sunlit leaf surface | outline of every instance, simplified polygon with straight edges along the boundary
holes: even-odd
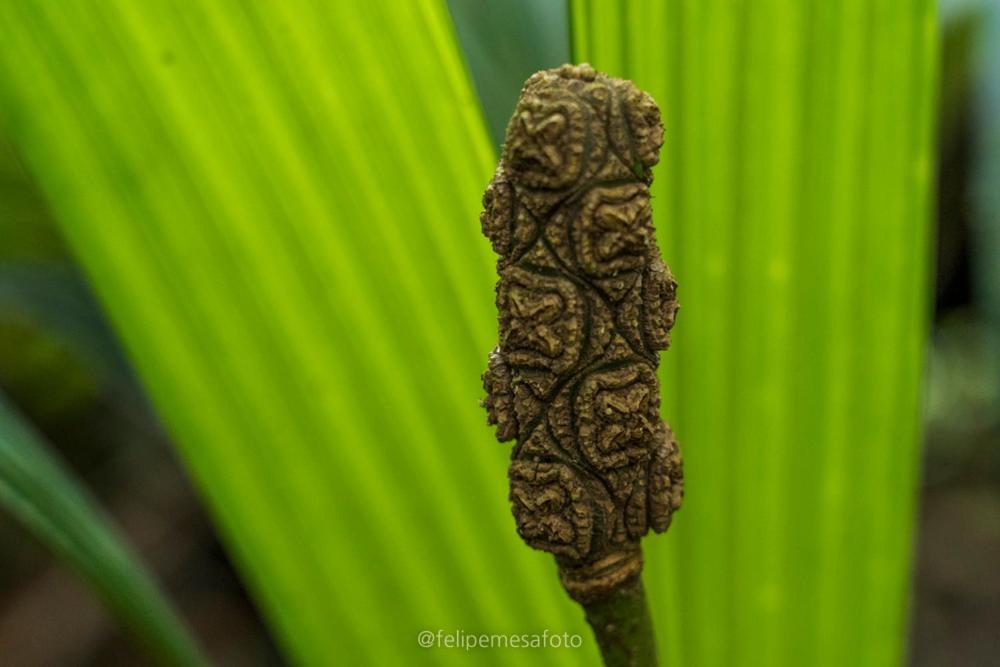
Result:
[[[478,227],[479,199],[496,161],[444,2],[101,2],[0,2],[0,106],[10,135],[25,158],[104,305],[269,619],[294,660],[303,664],[503,663],[572,664],[597,658],[590,639],[580,651],[424,650],[416,644],[419,630],[481,632],[584,632],[583,616],[562,593],[550,555],[529,551],[518,539],[508,507],[505,473],[508,448],[495,442],[481,409],[479,376],[496,335],[493,256]]]
[[[919,458],[919,386],[929,310],[929,201],[933,166],[930,127],[936,46],[934,4],[929,0],[767,2],[606,2],[572,1],[573,56],[616,75],[632,78],[658,100],[664,113],[666,142],[654,185],[654,208],[663,254],[678,278],[681,308],[671,351],[664,356],[664,409],[680,439],[686,459],[686,502],[667,539],[650,543],[647,573],[663,653],[673,665],[888,665],[900,663],[905,638],[913,513]]]

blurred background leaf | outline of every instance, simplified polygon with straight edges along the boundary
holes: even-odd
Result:
[[[89,496],[47,451],[47,446],[0,394],[0,507],[16,516],[32,533],[65,559],[85,577],[120,618],[164,665],[193,666],[205,664],[196,647],[167,601],[161,595],[152,579],[116,536],[115,531]]]
[[[978,17],[982,25],[982,35],[973,45],[972,77],[975,83],[975,94],[971,96],[977,141],[973,142],[975,179],[973,186],[975,243],[972,251],[975,274],[975,288],[986,308],[986,313],[992,332],[994,349],[1000,348],[1000,235],[1000,120],[1000,14],[1000,4],[983,0],[974,4],[973,16]],[[1000,386],[1000,375],[995,380]]]
[[[570,60],[569,32],[567,23],[568,11],[565,0],[504,0],[500,2],[484,2],[480,0],[447,0],[468,69],[475,85],[495,147],[502,145],[507,123],[512,113],[524,81],[536,71],[560,66]]]
[[[56,228],[50,224],[43,198],[27,177],[21,161],[7,137],[0,134],[0,238],[4,239],[0,247],[0,258],[4,261],[49,261],[65,256],[64,246]]]
[[[481,193],[496,158],[443,2],[351,5],[205,3],[180,6],[158,0],[147,4],[14,2],[0,7],[0,97],[10,131],[117,330],[291,657],[300,663],[466,661],[459,652],[422,652],[415,643],[419,630],[440,628],[498,632],[584,631],[581,616],[559,587],[551,557],[525,549],[515,534],[506,499],[506,448],[495,444],[478,405],[479,374],[495,336],[492,256],[476,224]],[[525,663],[577,662],[579,653],[518,653]],[[506,660],[503,651],[476,656],[486,663]]]
[[[678,275],[681,309],[674,345],[664,362],[664,409],[685,449],[686,505],[669,539],[651,543],[647,579],[668,665],[898,665],[904,649],[919,453],[920,384],[931,303],[929,266],[936,41],[935,3],[925,0],[823,2],[607,2],[573,0],[573,57],[635,81],[660,101],[667,138],[653,190],[664,257]]]

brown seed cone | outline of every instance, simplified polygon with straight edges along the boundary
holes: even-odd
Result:
[[[659,414],[658,352],[667,348],[677,309],[676,282],[660,256],[652,223],[649,187],[664,134],[658,108],[651,98],[629,82],[601,75],[587,65],[567,66],[534,74],[525,84],[508,128],[502,159],[483,198],[482,229],[499,255],[496,300],[499,317],[499,341],[483,379],[487,395],[483,403],[501,441],[517,438],[509,470],[510,499],[519,534],[530,546],[556,554],[565,589],[577,600],[590,603],[635,580],[643,567],[639,539],[650,530],[665,531],[683,493],[681,458],[674,436]]]

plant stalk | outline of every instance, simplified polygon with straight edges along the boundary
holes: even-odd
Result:
[[[592,628],[606,667],[657,667],[658,663],[650,613],[641,577],[637,577],[617,587],[604,597],[582,604],[588,622]]]

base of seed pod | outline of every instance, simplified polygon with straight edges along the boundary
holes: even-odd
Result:
[[[606,667],[657,667],[657,659],[651,619],[641,578],[643,563],[642,552],[638,545],[628,545],[621,550],[582,566],[560,563],[560,578],[564,587],[572,598],[581,604],[599,646]]]
[[[582,565],[560,562],[559,569],[561,582],[569,595],[579,603],[584,604],[605,597],[618,588],[641,574],[643,563],[642,553],[638,543],[626,543],[621,549],[589,563]]]
[[[502,158],[483,199],[482,228],[497,253],[498,342],[483,378],[489,423],[496,426],[499,441],[517,440],[508,472],[511,504],[519,535],[532,547],[556,554],[563,587],[585,610],[608,666],[651,666],[656,662],[650,619],[641,583],[642,556],[637,542],[647,531],[665,531],[681,499],[680,455],[668,429],[660,420],[657,352],[666,348],[676,309],[676,285],[657,248],[649,188],[664,132],[656,102],[630,82],[600,74],[586,64],[538,72],[526,81],[506,133]]]

